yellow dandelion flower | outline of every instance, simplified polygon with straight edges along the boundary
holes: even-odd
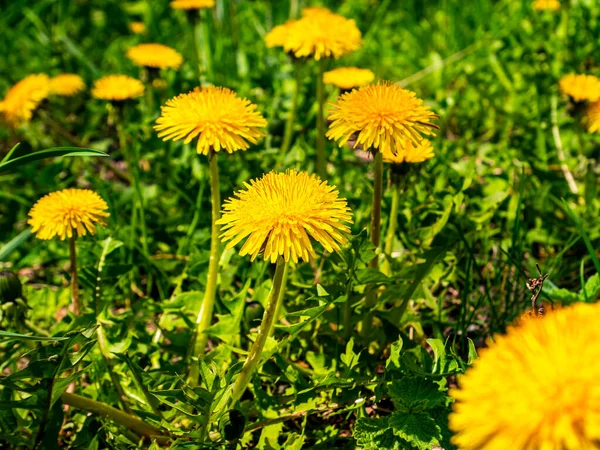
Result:
[[[129,25],[130,30],[135,34],[144,34],[147,32],[147,28],[145,24],[144,23],[139,21],[134,21],[136,22],[131,22]]]
[[[415,144],[410,140],[406,140],[404,146],[398,150],[397,154],[393,154],[390,149],[384,150],[382,155],[384,160],[382,161],[393,164],[414,163],[420,163],[432,158],[434,155],[434,150],[431,143],[428,139],[424,139],[417,144]]]
[[[15,127],[23,123],[27,123],[32,118],[33,112],[37,107],[49,94],[50,82],[49,77],[44,74],[36,74],[28,76],[17,83],[8,90],[4,98],[0,103],[0,110],[5,120],[10,126]]]
[[[586,109],[584,121],[587,126],[589,133],[600,133],[600,100],[590,104]]]
[[[507,334],[496,338],[489,348],[481,351],[480,357],[459,381],[460,389],[449,392],[455,399],[454,410],[449,419],[450,428],[456,433],[452,441],[459,449],[486,450],[508,450],[562,449],[567,450],[597,449],[600,441],[600,348],[596,343],[600,338],[600,303],[592,304],[580,303],[549,313],[541,320],[529,320],[517,327],[509,328]]]
[[[109,101],[124,101],[142,96],[144,92],[144,86],[141,81],[138,80],[125,75],[108,75],[96,81],[92,90],[92,95],[96,98]]]
[[[338,141],[340,146],[346,144],[350,138],[356,135],[356,144],[361,144],[364,149],[374,153],[378,150],[384,153],[388,152],[396,154],[405,147],[406,141],[412,141],[416,146],[423,138],[420,134],[435,135],[433,130],[439,128],[430,121],[438,117],[412,92],[401,88],[396,85],[387,82],[364,87],[342,95],[332,106],[328,117],[332,122],[326,137]]]
[[[565,94],[571,97],[575,102],[588,101],[596,101],[600,99],[600,79],[593,75],[573,74],[569,74],[561,78],[559,82],[560,90]]]
[[[376,75],[370,70],[353,67],[342,67],[324,73],[323,78],[324,83],[333,85],[344,90],[349,90],[353,88],[361,87],[367,85],[373,81]]]
[[[330,12],[322,10],[318,12],[314,11],[304,15],[301,19],[288,22],[273,29],[266,37],[268,47],[282,46],[286,52],[291,52],[296,58],[312,56],[317,60],[333,57],[337,58],[357,50],[362,43],[361,32],[357,27],[355,21]]]
[[[28,224],[32,226],[32,231],[38,239],[47,240],[57,236],[62,240],[76,236],[83,236],[89,233],[94,235],[96,231],[95,225],[105,226],[106,223],[104,219],[110,215],[106,210],[108,209],[106,202],[96,193],[90,190],[66,189],[51,193],[41,198],[30,210]]]
[[[223,206],[222,218],[218,222],[222,227],[221,240],[229,242],[226,248],[231,248],[247,237],[239,255],[250,255],[253,261],[259,253],[264,252],[264,258],[274,263],[281,254],[287,262],[291,259],[296,263],[300,257],[305,261],[315,254],[310,238],[320,243],[328,252],[339,251],[341,245],[348,241],[344,233],[351,231],[345,223],[352,223],[352,214],[345,199],[339,198],[337,189],[316,176],[294,170],[289,170],[284,173],[269,172],[260,179],[245,183],[245,189],[236,193],[234,198],[227,200]]]
[[[186,145],[198,136],[197,153],[208,155],[211,149],[216,152],[224,150],[230,153],[239,150],[245,150],[249,148],[248,142],[256,144],[259,138],[266,134],[258,128],[266,127],[267,122],[257,110],[257,106],[246,99],[238,97],[235,92],[227,88],[211,87],[198,88],[186,94],[182,94],[168,101],[165,106],[161,107],[161,115],[156,122],[155,129],[163,140],[172,139],[176,141],[184,138]]]
[[[140,44],[130,48],[127,53],[127,55],[137,66],[156,68],[160,69],[165,68],[169,68],[178,69],[183,61],[182,55],[175,50],[167,46],[159,44],[148,43],[146,44]]]
[[[559,1],[557,0],[535,0],[532,4],[533,9],[538,11],[547,10],[552,11],[556,11],[560,9],[561,5]]]
[[[175,0],[171,1],[170,5],[173,9],[186,10],[200,9],[213,8],[215,5],[215,0]]]
[[[73,96],[79,93],[85,89],[85,83],[83,79],[79,75],[73,74],[61,74],[56,76],[55,76],[50,79],[50,92],[57,95],[64,96]]]

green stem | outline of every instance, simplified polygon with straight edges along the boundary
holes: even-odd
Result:
[[[70,272],[71,270],[71,291],[72,301],[71,303],[72,311],[75,316],[80,316],[82,308],[80,298],[78,283],[78,278],[76,256],[76,244],[75,246],[76,236],[74,235],[69,238]]]
[[[370,239],[375,249],[376,254],[369,263],[369,267],[377,270],[378,266],[380,237],[381,209],[383,184],[383,166],[382,153],[378,150],[374,156],[374,184],[372,206],[371,220]],[[367,295],[365,306],[368,309],[372,308],[377,302],[378,297],[376,289],[369,285],[370,292]],[[363,335],[367,335],[371,329],[372,315],[367,313],[362,322],[362,331]]]
[[[257,366],[266,342],[270,334],[281,295],[280,295],[287,264],[282,256],[279,256],[277,262],[276,269],[271,290],[267,299],[267,305],[258,332],[257,336],[240,373],[233,387],[232,400],[231,404],[233,405],[240,399],[247,387]]]
[[[294,63],[295,68],[294,81],[292,88],[292,93],[290,110],[287,117],[284,135],[281,148],[281,154],[284,155],[288,152],[292,142],[293,132],[297,109],[298,102],[301,71],[302,64],[299,60],[295,60]]]
[[[143,195],[140,182],[139,161],[139,153],[138,148],[135,144],[131,153],[126,148],[126,135],[123,127],[124,117],[122,117],[117,119],[117,128],[121,153],[126,159],[129,167],[131,168],[134,188],[136,194],[136,198],[132,207],[136,209],[136,199],[139,212],[140,226],[142,234],[142,248],[146,257],[149,257],[147,238],[147,230],[145,216],[145,211]]]
[[[289,276],[290,271],[286,266],[284,269],[283,277],[280,290],[275,312],[274,317],[275,324],[280,318],[281,312],[281,308],[285,294]],[[275,330],[275,327],[272,327],[269,335],[272,336]]]
[[[395,178],[392,183],[392,201],[389,219],[389,223],[386,235],[384,248],[385,260],[382,267],[382,272],[389,277],[391,273],[391,264],[393,247],[398,221],[398,214],[401,192],[400,180]]]
[[[324,106],[325,101],[324,94],[324,89],[323,76],[325,68],[325,59],[320,59],[318,63],[319,67],[317,81],[317,101],[318,105],[317,122],[317,126],[316,167],[317,173],[322,179],[326,178],[325,144],[325,129]]]
[[[208,337],[205,332],[211,324],[214,306],[217,287],[217,281],[221,251],[219,236],[220,228],[217,222],[220,217],[220,195],[219,174],[217,160],[217,154],[211,150],[209,157],[211,190],[212,212],[211,245],[210,252],[208,274],[204,298],[200,306],[196,322],[196,329],[191,343],[192,355],[194,358],[204,353]],[[193,358],[190,365],[190,381],[193,385],[197,379],[197,373],[198,367],[197,362]]]
[[[167,441],[167,435],[159,429],[130,414],[123,412],[103,403],[75,394],[65,392],[60,396],[63,404],[72,406],[79,409],[90,412],[97,415],[108,418],[118,424],[131,430],[140,436],[149,439],[155,439],[163,443]]]
[[[194,16],[193,27],[193,38],[195,58],[199,82],[202,85],[214,80],[212,64],[212,57],[210,49],[210,36],[208,27],[205,19],[199,15]],[[208,10],[204,12],[208,15]]]

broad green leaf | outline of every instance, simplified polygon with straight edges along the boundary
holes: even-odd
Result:
[[[433,446],[439,445],[442,438],[440,428],[431,417],[423,413],[412,413],[396,411],[389,418],[389,424],[393,431],[394,435],[408,442],[414,447],[420,450],[431,450]]]
[[[414,377],[406,377],[392,381],[388,388],[388,392],[394,404],[397,411],[408,412],[421,412],[441,405],[444,401],[445,396],[439,389],[438,385],[432,381],[421,377],[416,376]]]
[[[365,450],[399,450],[407,448],[406,442],[394,435],[392,430],[389,426],[389,416],[379,418],[359,418],[356,423],[353,429],[353,435],[357,442],[358,447]]]

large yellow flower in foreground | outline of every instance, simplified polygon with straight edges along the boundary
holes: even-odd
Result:
[[[226,248],[231,248],[247,237],[239,255],[250,255],[253,261],[259,253],[264,252],[264,258],[274,263],[281,254],[287,262],[291,259],[296,263],[300,257],[305,261],[315,254],[311,239],[321,243],[326,250],[331,252],[340,250],[340,245],[347,242],[346,235],[350,230],[346,223],[352,223],[352,214],[345,199],[338,198],[338,192],[334,186],[330,186],[316,176],[290,169],[284,173],[271,172],[258,179],[245,184],[246,189],[236,193],[234,198],[227,200],[223,207],[222,218],[216,223],[222,225],[222,241],[230,241]]]
[[[159,132],[158,136],[165,140],[172,139],[176,141],[184,138],[186,144],[198,137],[197,153],[208,155],[211,149],[216,152],[224,150],[230,153],[239,150],[246,150],[249,146],[248,142],[256,144],[259,138],[266,134],[258,128],[266,127],[267,122],[257,110],[257,106],[246,99],[238,97],[235,92],[227,88],[211,87],[198,88],[186,94],[182,94],[167,101],[166,106],[161,107],[162,112],[154,127]]]
[[[106,224],[104,219],[110,215],[107,211],[108,207],[105,201],[96,193],[90,190],[66,189],[51,193],[41,198],[30,210],[28,224],[32,226],[32,230],[39,239],[47,240],[57,236],[62,240],[68,237],[87,235],[88,231],[92,235],[96,233],[95,224],[103,226]]]
[[[215,0],[175,0],[170,2],[170,6],[174,9],[188,10],[199,9],[211,8],[215,6]]]
[[[584,121],[588,128],[588,132],[593,133],[600,133],[600,100],[590,104],[586,109]]]
[[[165,45],[150,43],[140,44],[130,48],[127,52],[127,56],[138,66],[156,68],[160,69],[165,68],[170,68],[177,69],[183,61],[182,55],[175,50]]]
[[[595,101],[600,99],[600,79],[593,75],[573,74],[569,74],[561,78],[559,82],[560,90],[565,94],[573,98],[576,102],[587,101]]]
[[[275,27],[265,38],[268,47],[282,46],[286,52],[290,52],[296,57],[313,57],[317,60],[333,57],[337,58],[357,50],[362,43],[361,34],[354,20],[332,13],[325,8],[305,13],[301,19],[287,22],[286,24]]]
[[[36,74],[28,76],[17,83],[8,90],[4,98],[0,103],[0,110],[5,120],[10,126],[15,127],[30,120],[34,111],[41,102],[48,96],[50,85],[49,77],[44,74]]]
[[[453,441],[460,449],[485,450],[582,450],[600,448],[600,348],[597,344],[600,340],[600,304],[579,304],[550,313],[540,320],[530,320],[517,327],[510,328],[505,336],[498,336],[489,348],[481,351],[480,357],[459,381],[460,389],[451,391],[451,396],[456,399],[449,423],[455,434]]]
[[[144,92],[144,86],[141,81],[138,80],[125,75],[108,75],[96,81],[92,90],[92,95],[96,98],[109,101],[124,101],[142,96]]]
[[[378,150],[384,153],[389,152],[396,154],[405,147],[407,140],[412,141],[416,146],[423,138],[420,134],[435,135],[433,130],[439,128],[430,121],[438,117],[413,93],[388,82],[364,87],[342,95],[332,106],[328,118],[332,122],[326,137],[338,141],[340,146],[346,144],[351,137],[356,136],[356,144],[362,145],[364,149],[374,153]]]
[[[77,94],[85,89],[85,83],[83,79],[79,75],[73,74],[61,74],[56,76],[55,76],[50,79],[50,92],[57,95],[64,96],[73,96]]]
[[[400,148],[395,156],[389,149],[383,151],[383,161],[392,164],[415,163],[420,163],[432,158],[434,155],[434,150],[431,143],[428,139],[424,139],[417,144],[414,144],[411,140],[406,140],[404,147]]]
[[[324,73],[323,79],[324,83],[333,85],[341,89],[348,90],[353,88],[360,87],[367,85],[373,81],[376,75],[370,70],[353,67],[342,67]]]
[[[547,10],[551,11],[555,11],[559,10],[561,6],[559,1],[557,0],[535,0],[532,4],[533,9],[538,11]]]

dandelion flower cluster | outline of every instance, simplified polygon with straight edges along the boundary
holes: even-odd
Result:
[[[268,47],[282,46],[286,52],[291,52],[296,58],[307,57],[313,57],[317,60],[333,57],[337,58],[357,50],[362,43],[361,32],[357,27],[355,21],[333,13],[325,8],[311,8],[308,12],[306,8],[301,19],[287,22],[286,24],[275,27],[265,38]]]
[[[85,89],[85,82],[79,75],[73,74],[61,74],[50,78],[50,92],[53,94],[63,96],[73,96],[81,92]]]
[[[559,10],[561,6],[559,1],[557,0],[535,0],[532,4],[533,9],[539,11],[547,10],[551,11],[555,11]]]
[[[108,75],[96,81],[92,90],[92,95],[96,98],[109,101],[124,101],[142,96],[144,92],[144,86],[141,81],[138,80],[125,75]]]
[[[432,135],[438,127],[430,121],[438,117],[412,92],[387,82],[364,87],[342,95],[332,107],[328,117],[332,122],[326,137],[338,141],[340,146],[346,144],[351,137],[356,136],[356,145],[360,144],[365,149],[374,153],[378,150],[384,154],[389,153],[397,154],[410,141],[416,145],[424,138],[420,134]]]
[[[230,153],[239,150],[246,150],[249,146],[248,142],[255,144],[265,133],[259,129],[266,126],[267,122],[257,110],[257,106],[246,99],[238,97],[235,92],[229,89],[220,87],[205,87],[196,89],[186,94],[182,94],[168,101],[161,109],[161,115],[157,120],[154,128],[159,132],[158,136],[165,140],[172,139],[176,141],[184,138],[186,145],[198,136],[197,153],[208,155],[211,150],[217,152],[224,150]]]
[[[143,22],[137,21],[133,22],[131,22],[129,26],[130,30],[135,34],[142,35],[140,34],[145,34],[147,31],[146,25]]]
[[[569,96],[576,102],[587,101],[596,101],[600,99],[600,79],[592,75],[574,74],[570,74],[561,78],[559,82],[560,90],[565,94]]]
[[[62,240],[68,237],[87,235],[88,231],[92,235],[96,233],[95,224],[103,226],[106,224],[104,219],[109,216],[107,204],[98,194],[90,190],[66,189],[51,193],[41,198],[30,210],[28,224],[32,226],[32,230],[38,239],[47,240],[57,236]]]
[[[130,48],[127,53],[127,55],[137,66],[155,68],[159,69],[168,68],[178,69],[183,61],[182,55],[170,47],[160,44],[149,43],[145,44],[140,44]]]
[[[215,0],[175,0],[170,3],[170,5],[173,9],[186,10],[213,8],[215,5]]]
[[[23,123],[27,123],[31,119],[33,112],[42,101],[48,96],[50,87],[50,81],[48,76],[44,74],[34,74],[28,76],[17,83],[9,89],[4,98],[0,103],[0,112],[3,116],[5,121],[12,127],[16,127]]]
[[[382,155],[383,157],[383,161],[391,164],[416,163],[420,163],[432,158],[434,155],[434,150],[432,144],[428,139],[424,139],[415,145],[411,140],[407,139],[403,147],[399,148],[397,153],[393,154],[390,149],[384,150]]]
[[[376,75],[370,70],[353,67],[342,67],[324,73],[323,78],[324,83],[333,85],[341,89],[346,90],[367,85],[373,81]]]
[[[597,448],[600,441],[600,347],[594,344],[600,340],[600,304],[579,303],[550,313],[540,320],[529,320],[518,327],[510,328],[505,336],[496,337],[488,349],[483,350],[474,365],[459,381],[460,389],[451,391],[451,396],[455,398],[454,411],[449,420],[450,427],[455,432],[454,443],[459,449],[488,450],[507,450],[561,449],[572,450]]]
[[[264,252],[264,259],[275,262],[280,254],[287,261],[292,260],[296,263],[301,257],[305,262],[316,255],[310,238],[321,244],[329,252],[340,250],[340,245],[346,243],[347,239],[344,234],[350,231],[346,223],[352,223],[352,214],[345,199],[339,198],[337,189],[316,176],[294,170],[289,170],[284,173],[269,172],[260,179],[245,183],[245,189],[236,193],[234,198],[227,200],[223,207],[222,217],[217,223],[223,226],[222,241],[230,241],[226,248],[231,248],[246,238],[239,255],[250,255],[253,261],[259,253]]]
[[[589,133],[600,133],[600,100],[587,106],[585,114],[584,121],[587,126]]]

